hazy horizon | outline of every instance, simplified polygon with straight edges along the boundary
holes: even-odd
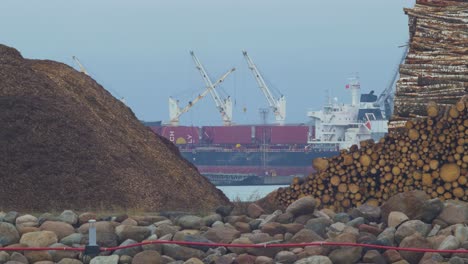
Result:
[[[147,121],[168,120],[168,96],[179,98],[181,107],[204,90],[204,84],[191,59],[188,51],[193,50],[207,70],[213,82],[233,66],[237,69],[218,90],[223,94],[229,94],[235,101],[234,123],[260,123],[259,108],[267,108],[267,104],[240,51],[247,50],[273,91],[279,91],[287,97],[287,123],[307,123],[306,112],[309,108],[320,109],[326,100],[327,89],[342,102],[350,101],[345,86],[348,78],[358,71],[363,92],[374,90],[378,95],[388,84],[404,49],[398,47],[408,40],[408,20],[402,9],[414,5],[414,0],[366,0],[344,1],[291,0],[225,1],[205,0],[189,2],[140,0],[131,2],[118,0],[67,2],[56,0],[33,2],[21,0],[2,0],[0,43],[17,48],[25,58],[57,60],[78,69],[71,56],[77,56],[92,77],[118,98],[124,97],[127,105],[134,111],[138,118]],[[207,96],[181,118],[181,125],[221,125],[221,119],[211,98]],[[270,112],[270,122],[274,118]]]

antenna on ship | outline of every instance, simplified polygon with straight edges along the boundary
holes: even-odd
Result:
[[[259,108],[259,112],[262,123],[263,124],[267,124],[268,120],[269,109],[267,108]]]

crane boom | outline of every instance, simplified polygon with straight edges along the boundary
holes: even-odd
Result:
[[[88,72],[86,70],[82,64],[80,62],[77,57],[73,56],[72,55],[73,60],[77,63],[80,69],[80,73],[81,72],[89,76]]]
[[[179,117],[183,114],[187,112],[199,101],[203,98],[209,93],[209,89],[207,87],[203,93],[199,94],[195,99],[191,101],[183,108],[182,109],[178,107],[177,101],[170,97],[169,99],[169,103],[170,121],[171,125],[176,126],[179,124]],[[230,74],[235,71],[235,68],[232,68],[213,84],[213,88],[216,88],[216,86],[223,82],[226,77]]]
[[[259,87],[263,93],[268,103],[270,108],[272,109],[275,116],[275,120],[280,124],[284,124],[285,119],[286,115],[286,98],[282,95],[277,99],[274,97],[256,66],[252,60],[249,56],[246,51],[243,51],[243,54],[247,62],[249,68],[252,72],[256,80]]]
[[[213,84],[205,70],[203,66],[195,55],[193,51],[190,51],[193,60],[202,77],[209,92],[215,102],[217,108],[222,117],[224,125],[232,125],[232,102],[230,97],[228,96],[226,99],[222,100],[216,90]]]
[[[383,109],[385,114],[386,118],[390,118],[391,117],[393,113],[394,103],[394,93],[395,95],[394,89],[397,78],[399,74],[399,67],[404,61],[408,52],[409,48],[409,46],[407,46],[402,54],[401,58],[387,87],[386,88],[379,96],[376,103]]]

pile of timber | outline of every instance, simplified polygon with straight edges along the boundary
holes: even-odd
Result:
[[[468,92],[468,69],[467,65],[468,57],[468,2],[464,0],[417,0],[415,7],[404,11],[409,16],[409,29],[410,33],[409,50],[404,64],[400,65],[400,78],[397,84],[395,99],[395,113],[392,120],[400,120],[421,115],[425,112],[427,102],[432,101],[436,102],[439,106],[448,108]]]
[[[447,111],[442,111],[435,102],[430,102],[427,107],[427,117],[416,118],[406,122],[405,127],[391,130],[388,135],[376,143],[370,140],[361,142],[359,149],[355,144],[348,150],[341,151],[340,155],[330,158],[319,158],[312,161],[316,172],[304,179],[295,178],[289,188],[280,188],[277,193],[277,198],[281,204],[287,205],[304,196],[314,196],[322,206],[331,208],[339,211],[366,203],[377,206],[395,194],[413,190],[423,190],[433,198],[468,200],[468,95],[461,99]]]

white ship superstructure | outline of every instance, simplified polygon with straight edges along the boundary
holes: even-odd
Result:
[[[340,104],[336,98],[333,100],[329,99],[325,107],[319,111],[308,111],[307,115],[311,120],[311,126],[315,126],[315,135],[310,137],[308,142],[312,148],[317,148],[335,146],[341,149],[346,149],[364,140],[373,139],[376,141],[385,135],[388,130],[388,120],[386,120],[379,106],[376,105],[377,97],[372,92],[368,94],[361,94],[359,79],[356,77],[351,79],[347,87],[351,93],[351,104]]]

